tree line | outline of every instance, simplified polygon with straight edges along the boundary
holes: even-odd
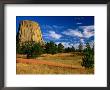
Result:
[[[21,43],[17,42],[16,45],[16,50],[18,54],[27,54],[27,57],[29,53],[30,55],[28,56],[31,56],[31,54],[39,54],[36,56],[40,56],[39,55],[44,53],[51,54],[61,53],[76,52],[82,52],[83,50],[83,46],[84,45],[80,44],[78,50],[77,48],[76,50],[74,46],[65,48],[63,44],[61,43],[58,44],[58,45],[53,42],[54,41],[46,42],[45,45],[41,45],[40,43],[37,43],[33,41],[29,41],[27,42]]]
[[[78,52],[83,53],[83,57],[82,60],[81,65],[87,68],[91,68],[95,66],[93,66],[94,64],[94,46],[92,49],[89,44],[90,43],[86,43],[86,45],[85,49],[83,49],[83,45],[80,43],[77,50],[76,48],[75,50],[74,46],[65,48],[64,47],[62,43],[59,43],[58,45],[53,42],[54,41],[46,42],[45,45],[41,45],[40,43],[37,43],[33,41],[28,41],[30,42],[26,42],[22,43],[16,42],[16,52],[19,54],[23,54],[27,55],[27,58],[35,58],[41,55],[46,53],[49,54],[65,53],[74,52]]]

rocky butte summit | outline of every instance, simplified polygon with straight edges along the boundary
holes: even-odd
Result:
[[[24,20],[20,22],[17,35],[17,41],[18,39],[19,43],[22,43],[30,41],[34,41],[41,44],[45,44],[44,43],[42,36],[41,30],[39,24],[36,22],[28,20]]]

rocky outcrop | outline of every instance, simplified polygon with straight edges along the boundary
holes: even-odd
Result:
[[[21,21],[21,22],[19,26],[19,29],[18,33],[17,38],[18,39],[20,43],[31,41],[34,41],[38,43],[43,44],[44,42],[42,36],[42,35],[39,24],[36,22],[28,20],[25,20]]]

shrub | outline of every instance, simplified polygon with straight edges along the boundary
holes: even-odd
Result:
[[[55,54],[59,51],[58,50],[57,46],[54,42],[50,41],[51,42],[47,42],[45,46],[45,52],[51,54]]]
[[[35,58],[39,56],[43,53],[43,49],[39,43],[31,42],[25,42],[24,44],[23,42],[22,49],[22,53],[27,55],[27,58]]]
[[[60,42],[58,45],[58,52],[60,53],[64,52],[64,47]]]
[[[84,55],[82,59],[81,65],[85,67],[86,68],[93,68],[94,66],[94,50],[92,49],[91,48],[88,42],[86,45],[86,49],[84,49]]]

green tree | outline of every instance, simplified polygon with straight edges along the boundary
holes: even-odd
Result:
[[[16,53],[21,54],[22,54],[22,52],[20,44],[17,42],[16,45]]]
[[[23,53],[27,55],[27,58],[34,58],[39,56],[43,53],[43,49],[39,43],[31,42],[25,42],[24,44],[23,42],[22,49]]]
[[[66,53],[71,52],[75,52],[75,50],[74,46],[70,47],[65,48],[65,52],[68,52]]]
[[[86,43],[86,48],[84,50],[84,55],[82,59],[81,65],[85,67],[86,68],[93,68],[94,66],[94,50],[92,49],[91,48],[89,44],[90,43]]]
[[[32,57],[37,57],[41,55],[42,53],[43,55],[44,50],[42,46],[41,47],[40,43],[35,43],[32,47]]]
[[[58,50],[57,45],[52,41],[48,42],[47,42],[45,46],[45,52],[51,54],[56,54]]]
[[[73,45],[71,48],[72,53],[73,52],[75,52],[75,49]]]
[[[79,52],[82,52],[83,48],[83,46],[81,42],[78,47],[79,47]]]
[[[65,48],[65,53],[71,52],[71,48],[70,47],[66,47],[68,48]]]
[[[64,47],[60,42],[58,45],[58,52],[61,53],[64,51]]]
[[[20,46],[18,37],[18,33],[17,32],[16,39],[16,53],[20,53]]]

